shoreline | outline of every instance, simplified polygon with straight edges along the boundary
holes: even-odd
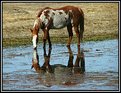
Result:
[[[3,38],[2,42],[3,40],[3,48],[13,47],[24,46],[28,45],[32,45],[32,40],[31,42],[32,38],[33,37],[26,37],[20,38],[16,38],[12,37],[14,38]],[[90,35],[91,36],[86,35],[88,36],[84,36],[83,41],[83,42],[94,41],[100,41],[112,39],[118,39],[118,35],[115,33],[108,34],[110,33],[106,34],[104,34],[92,36]],[[53,36],[49,37],[51,38],[52,45],[54,43],[59,43],[66,44],[68,40],[68,36],[64,36],[58,37]],[[77,37],[75,36],[73,36],[72,43],[77,43]],[[39,37],[39,42],[37,43],[42,43],[42,37]]]

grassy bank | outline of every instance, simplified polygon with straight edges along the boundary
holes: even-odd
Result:
[[[32,45],[32,38],[31,37],[28,37],[24,38],[3,38],[3,46],[4,48],[11,47],[23,46],[28,45]],[[83,42],[92,41],[99,41],[111,39],[118,39],[118,38],[117,34],[105,34],[103,35],[89,36],[87,36],[83,38]],[[68,38],[69,37],[51,37],[52,44],[55,43],[65,43],[66,45]],[[77,39],[76,36],[74,36],[72,42],[73,43],[77,43]],[[39,38],[39,43],[42,43],[42,37]]]

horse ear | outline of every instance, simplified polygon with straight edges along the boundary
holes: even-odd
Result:
[[[33,32],[33,31],[30,27],[30,31]]]

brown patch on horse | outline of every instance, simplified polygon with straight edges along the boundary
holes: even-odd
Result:
[[[39,25],[38,27],[37,23],[33,29],[30,29],[33,35],[38,35],[39,29]]]
[[[49,17],[48,13],[51,11],[48,10],[43,12],[45,13],[44,14],[46,17],[47,19]]]
[[[38,14],[37,12],[37,17],[41,17],[40,16],[45,9],[52,9],[50,7],[47,7],[39,9]]]
[[[64,13],[60,12],[59,12],[60,15]]]
[[[47,10],[43,12],[46,13],[46,14],[50,12],[51,11]]]
[[[53,13],[52,11],[53,15],[55,15],[54,11]]]

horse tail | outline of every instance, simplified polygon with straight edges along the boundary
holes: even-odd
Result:
[[[83,11],[79,8],[80,12],[81,12],[80,19],[80,38],[82,41],[83,37],[84,27],[84,15]]]

